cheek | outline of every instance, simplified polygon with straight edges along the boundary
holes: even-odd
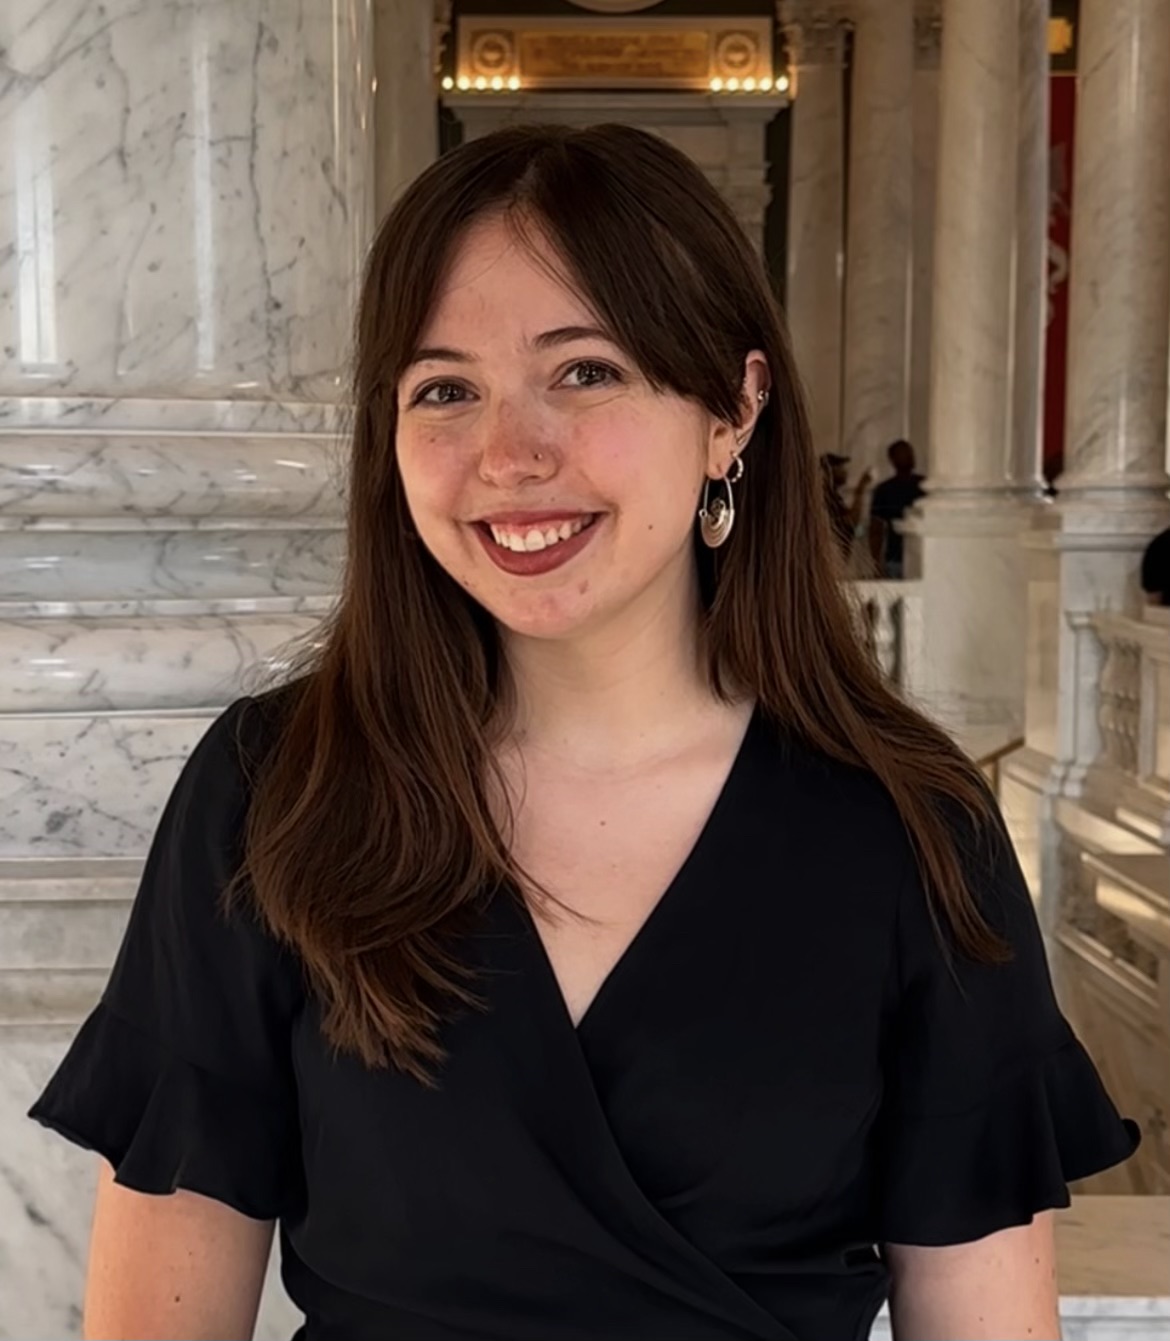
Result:
[[[446,509],[458,493],[466,471],[465,453],[460,452],[454,444],[442,434],[433,432],[412,432],[399,435],[396,448],[399,469],[408,503],[413,514]]]

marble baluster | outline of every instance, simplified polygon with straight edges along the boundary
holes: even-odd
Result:
[[[0,15],[6,77],[0,84],[0,320],[0,1080],[0,1335],[76,1337],[95,1160],[24,1121],[22,1115],[94,1000],[111,962],[152,831],[182,762],[219,708],[247,685],[250,669],[281,666],[290,640],[310,635],[335,598],[342,559],[341,426],[354,292],[372,223],[372,46],[368,0],[290,6],[267,0],[215,4],[8,0]],[[277,1290],[266,1299],[257,1335],[289,1336],[296,1319]]]
[[[818,452],[840,452],[844,251],[844,33],[841,16],[827,7],[787,2],[780,10],[794,77],[794,99],[792,107],[786,312],[797,363],[807,391],[814,445]]]
[[[843,443],[856,468],[885,466],[885,452],[890,442],[908,434],[910,363],[910,323],[913,187],[913,128],[912,95],[914,40],[912,0],[860,0],[856,7],[849,142],[849,182],[844,341]]]

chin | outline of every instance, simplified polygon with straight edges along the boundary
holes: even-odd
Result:
[[[486,608],[504,632],[520,637],[553,641],[563,641],[588,631],[597,624],[596,610],[591,600],[587,605],[581,600],[564,600],[564,593],[550,593],[521,600],[508,600],[494,601]]]

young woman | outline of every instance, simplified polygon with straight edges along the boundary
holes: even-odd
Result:
[[[511,129],[460,147],[423,173],[383,225],[368,262],[358,321],[347,573],[336,617],[289,684],[233,703],[196,747],[164,811],[113,978],[32,1116],[104,1156],[85,1303],[89,1337],[249,1336],[273,1224],[279,1221],[284,1280],[311,1341],[836,1341],[864,1337],[889,1292],[898,1338],[1058,1336],[1051,1210],[1069,1203],[1067,1184],[1127,1158],[1138,1144],[1055,1001],[1036,920],[1004,829],[977,771],[947,737],[890,692],[855,640],[790,351],[763,269],[726,206],[687,158],[646,133],[610,127]]]

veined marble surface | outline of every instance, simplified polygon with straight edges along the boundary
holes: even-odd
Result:
[[[260,613],[155,617],[6,620],[0,652],[0,712],[16,714],[166,711],[218,704],[235,695],[244,675],[258,667],[283,665],[292,646],[312,637],[321,618],[310,614],[269,614],[261,609]],[[41,740],[45,721],[11,717],[0,746],[0,770],[23,770],[20,741]],[[81,763],[70,749],[66,756],[78,768]],[[251,601],[240,605],[256,607],[261,602]],[[35,768],[36,753],[27,764]]]
[[[59,425],[53,432],[0,434],[0,529],[63,530],[72,522],[81,530],[112,528],[116,523],[181,527],[196,519],[234,520],[273,517],[289,520],[339,523],[346,459],[342,441],[328,437],[196,434],[136,435],[78,432]]]
[[[344,429],[347,413],[338,403],[269,398],[264,400],[230,399],[137,398],[112,396],[25,396],[0,397],[0,430],[65,429],[79,433],[97,431],[113,434],[139,433],[310,434],[336,435]],[[341,372],[334,374],[335,392],[340,398],[345,386]]]
[[[0,858],[144,856],[158,816],[184,761],[218,710],[195,712],[80,715],[59,714],[7,718],[0,742]]]
[[[0,245],[0,290],[15,297],[0,307],[0,396],[226,398],[335,402],[349,342],[351,301],[373,214],[369,169],[372,86],[368,0],[309,5],[270,0],[194,3],[189,0],[64,0],[7,0],[0,14],[0,42],[7,72],[0,97],[0,218],[12,221],[13,245]]]

